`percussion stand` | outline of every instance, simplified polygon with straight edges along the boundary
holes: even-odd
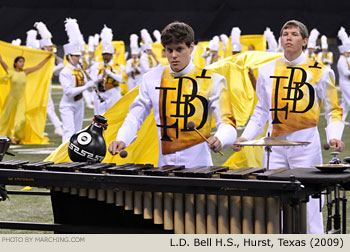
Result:
[[[340,234],[341,225],[340,208],[340,198],[339,185],[335,185],[334,190],[334,198],[335,206],[334,221],[334,225],[335,233]]]
[[[267,168],[265,169],[269,170],[269,166],[270,154],[272,151],[272,146],[268,145],[266,146],[264,147],[266,148],[264,148],[267,153]]]

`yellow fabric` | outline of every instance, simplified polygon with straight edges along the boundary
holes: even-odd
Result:
[[[29,74],[26,78],[25,90],[21,101],[25,116],[25,125],[23,129],[19,140],[21,144],[47,144],[49,139],[43,136],[46,118],[46,112],[50,83],[52,76],[54,64],[54,57],[51,57],[47,63],[41,69]],[[0,41],[0,48],[1,56],[10,69],[13,65],[14,59],[18,56],[23,56],[25,59],[24,69],[32,67],[38,64],[46,58],[50,53],[46,51],[28,48],[23,46],[16,46],[6,42]],[[11,88],[10,82],[10,78],[1,78],[0,84],[0,114],[3,109],[6,98]],[[0,76],[3,76],[7,74],[2,67],[0,67]],[[8,119],[8,124],[13,124],[14,117]]]
[[[210,66],[216,72],[225,76],[228,82],[231,104],[235,107],[234,112],[235,118],[240,117],[240,125],[244,125],[248,119],[253,106],[255,93],[251,86],[248,75],[247,67],[257,68],[262,64],[274,59],[282,56],[282,54],[275,53],[255,52],[246,52],[223,60]],[[119,164],[130,163],[150,163],[157,166],[159,150],[159,143],[157,133],[157,129],[152,112],[146,119],[138,132],[136,141],[127,147],[128,155],[124,160],[117,155],[112,157],[108,152],[103,162],[107,163],[115,163]],[[108,120],[109,125],[104,135],[107,146],[116,138],[117,132],[121,126],[129,110],[130,105],[138,94],[138,86],[129,92],[110,108],[104,115]],[[57,148],[45,161],[63,162],[70,161],[67,150],[68,146],[68,141]],[[247,166],[244,162],[238,163],[243,157],[244,153],[254,156],[257,164],[249,164],[249,166],[261,166],[261,150],[259,153],[259,148],[255,148],[248,152],[249,148],[245,148],[242,152],[238,152],[233,155],[242,155],[238,159],[235,157],[235,162],[237,162],[239,167]],[[245,157],[250,162],[254,161],[250,156]],[[234,104],[242,101],[242,104]],[[243,96],[242,100],[239,96]],[[230,167],[232,162],[230,160]]]
[[[126,61],[124,56],[125,52],[125,46],[124,41],[112,41],[112,45],[114,46],[115,50],[115,52],[112,59],[114,64],[126,65]],[[102,62],[103,61],[102,56],[102,47],[101,42],[97,47],[95,51],[95,54],[98,62]],[[119,54],[117,55],[116,56],[116,51]]]
[[[281,57],[282,53],[273,53],[254,51],[250,51],[231,56],[211,65],[207,66],[206,69],[209,69],[222,75],[226,78],[230,92],[230,99],[232,104],[237,126],[244,126],[252,113],[255,104],[257,100],[255,93],[248,74],[249,67],[255,70],[261,65],[271,60]]]
[[[240,42],[242,46],[241,52],[245,52],[248,51],[249,46],[253,45],[255,49],[255,51],[265,51],[266,49],[266,40],[264,36],[265,35],[241,35],[240,38]],[[232,56],[232,50],[231,37],[230,35],[228,43],[226,45],[225,52],[224,56],[227,57]]]
[[[153,51],[157,58],[157,59],[162,66],[166,66],[170,64],[169,63],[165,54],[165,53],[163,54],[162,52],[164,48],[161,43],[152,43],[152,51]]]
[[[244,146],[241,151],[233,153],[224,163],[223,166],[229,166],[230,169],[239,169],[245,167],[263,167],[262,159],[263,153],[263,147],[259,146]],[[264,132],[256,138],[254,139],[256,140],[261,138],[265,136],[268,127],[268,123],[267,122],[264,128]]]
[[[202,57],[202,55],[209,47],[209,41],[202,41],[197,44],[194,54],[193,59],[194,64],[199,67],[204,68],[206,65],[205,58]],[[222,42],[220,40],[219,45],[218,57],[221,58],[223,57],[225,53],[224,54],[223,48],[224,46]]]
[[[105,163],[115,163],[119,164],[130,163],[149,163],[156,166],[158,161],[158,153],[159,155],[158,145],[157,128],[154,119],[153,112],[146,118],[146,119],[140,129],[136,140],[126,148],[128,155],[126,158],[122,158],[118,155],[113,156],[107,152],[105,159],[102,161]],[[139,93],[139,87],[137,86],[116,102],[104,115],[107,119],[109,124],[107,129],[104,133],[104,137],[106,142],[107,148],[111,142],[116,139],[116,135],[124,120],[129,110],[129,107]],[[64,142],[44,161],[54,161],[55,163],[66,162],[71,162],[71,161],[68,155],[68,141]]]

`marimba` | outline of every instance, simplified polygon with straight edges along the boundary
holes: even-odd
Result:
[[[307,189],[297,180],[292,176],[283,180],[270,180],[274,175],[286,173],[286,169],[282,169],[266,171],[262,168],[245,168],[238,170],[228,170],[228,167],[215,166],[209,167],[199,167],[187,169],[183,166],[172,166],[156,167],[146,164],[126,164],[120,165],[104,163],[93,164],[84,162],[54,164],[50,162],[43,162],[13,161],[0,162],[0,184],[45,187],[51,189],[51,197],[55,224],[68,226],[70,230],[60,229],[64,232],[74,232],[73,226],[93,227],[89,230],[80,230],[76,232],[152,233],[305,233],[305,203],[309,195],[320,193],[320,188]],[[283,226],[281,222],[281,212],[283,208]]]

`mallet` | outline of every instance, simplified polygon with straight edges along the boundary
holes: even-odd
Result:
[[[123,158],[127,157],[128,153],[126,150],[122,150],[119,152],[119,156],[122,158]]]
[[[209,143],[208,139],[200,133],[201,132],[197,130],[195,126],[195,123],[192,121],[191,121],[187,123],[187,127],[192,130],[194,130],[208,143]],[[225,155],[220,151],[218,153],[222,155],[223,156]]]
[[[329,150],[331,148],[335,149],[335,146],[331,146],[327,143],[326,142],[323,146],[323,147],[325,150]]]

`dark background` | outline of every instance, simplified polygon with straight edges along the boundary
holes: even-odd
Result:
[[[67,17],[76,18],[87,43],[88,35],[100,34],[104,24],[113,29],[114,40],[124,40],[128,49],[130,34],[137,33],[140,37],[140,30],[146,28],[152,34],[154,29],[162,30],[169,23],[176,20],[186,22],[194,28],[196,36],[196,42],[210,39],[215,35],[225,34],[230,35],[232,27],[239,26],[243,35],[252,34],[263,34],[266,27],[270,27],[277,40],[281,26],[288,20],[293,19],[301,21],[308,27],[309,31],[313,28],[317,28],[320,33],[328,36],[329,49],[334,55],[334,62],[336,63],[339,56],[337,34],[342,25],[350,35],[350,0],[344,0],[323,1],[319,0],[296,0],[292,1],[274,0],[184,0],[171,1],[161,0],[144,1],[140,0],[63,0],[59,1],[41,0],[0,0],[0,40],[9,42],[19,37],[24,45],[27,31],[34,28],[34,22],[43,21],[53,35],[53,41],[58,47],[58,56],[62,54],[61,45],[67,43],[67,36],[64,27],[64,21]],[[335,63],[332,67],[337,74]]]
[[[203,40],[208,40],[214,36],[223,33],[230,34],[232,27],[237,26],[242,30],[242,35],[249,34],[262,34],[266,27],[270,27],[277,39],[280,29],[284,22],[290,19],[296,19],[306,24],[309,29],[316,28],[323,34],[330,38],[336,38],[340,26],[344,26],[346,30],[350,33],[350,1],[346,0],[339,1],[335,0],[325,2],[318,0],[301,1],[265,0],[251,0],[247,1],[241,0],[179,0],[175,1],[157,0],[150,1],[134,0],[98,0],[63,0],[59,1],[41,0],[0,0],[0,39],[8,42],[19,37],[25,43],[26,32],[33,27],[34,23],[38,21],[44,22],[53,35],[53,42],[60,46],[68,41],[64,28],[64,21],[66,17],[76,18],[87,43],[88,36],[100,32],[104,24],[112,28],[114,35],[114,40],[124,40],[128,45],[130,33],[139,33],[141,29],[146,28],[152,34],[154,29],[161,30],[166,24],[176,20],[183,21],[190,24],[194,28],[196,35],[196,41]]]

